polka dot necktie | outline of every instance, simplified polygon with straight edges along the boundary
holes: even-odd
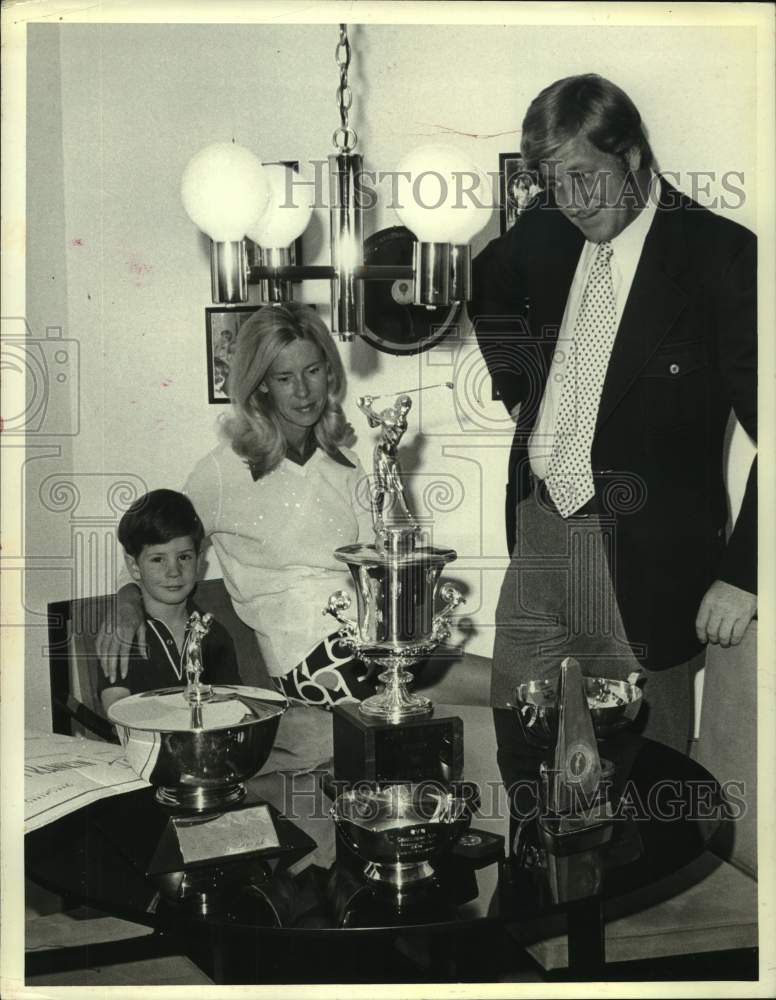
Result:
[[[560,514],[565,518],[571,516],[593,497],[595,492],[591,464],[591,449],[604,380],[617,327],[616,306],[610,262],[613,250],[609,241],[599,244],[587,281],[576,321],[558,409],[553,447],[548,466],[546,482],[549,493]]]

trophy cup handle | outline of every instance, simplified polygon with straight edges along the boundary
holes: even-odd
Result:
[[[441,587],[440,594],[446,605],[434,616],[432,635],[434,641],[438,643],[447,639],[451,634],[450,620],[454,612],[460,604],[464,603],[464,597],[457,588],[450,583],[446,583]]]
[[[360,635],[357,623],[344,616],[342,612],[351,607],[351,597],[344,591],[340,590],[330,595],[327,606],[323,611],[324,615],[329,614],[334,617],[341,626],[340,635],[357,653],[360,648]]]
[[[530,729],[536,725],[539,717],[539,711],[538,706],[531,704],[524,704],[520,711],[520,718],[527,728]]]

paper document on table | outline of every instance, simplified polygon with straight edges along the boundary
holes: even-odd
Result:
[[[148,783],[138,778],[126,761],[121,747],[99,741],[61,735],[27,731],[25,735],[24,784],[25,806],[25,833],[39,828],[102,798],[148,787]]]

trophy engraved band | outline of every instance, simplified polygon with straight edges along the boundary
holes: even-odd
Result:
[[[413,676],[406,668],[429,655],[450,633],[450,618],[464,599],[450,582],[438,587],[443,566],[457,558],[455,550],[422,545],[419,528],[407,505],[397,451],[413,402],[406,393],[396,398],[394,405],[376,413],[373,396],[360,397],[358,406],[367,416],[370,426],[382,429],[373,454],[373,475],[370,492],[375,539],[373,545],[355,544],[338,548],[333,555],[350,569],[357,600],[357,622],[344,616],[352,601],[343,590],[332,594],[324,613],[329,613],[342,625],[340,636],[364,662],[388,668],[378,676],[385,690],[362,701],[359,711],[364,717],[393,722],[430,714],[434,707],[428,698],[407,691]],[[435,615],[434,608],[438,589],[444,605]]]

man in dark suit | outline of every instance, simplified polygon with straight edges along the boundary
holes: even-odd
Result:
[[[537,172],[543,191],[510,231],[490,243],[475,261],[471,318],[496,389],[516,422],[507,489],[507,538],[512,559],[503,584],[496,619],[492,703],[503,708],[517,682],[550,674],[565,655],[575,655],[589,674],[626,677],[636,668],[646,673],[646,733],[684,750],[692,719],[692,683],[705,643],[737,644],[756,611],[756,473],[753,465],[736,525],[726,541],[727,502],[723,476],[723,446],[731,406],[752,439],[756,433],[756,240],[750,231],[697,205],[654,172],[652,153],[636,107],[616,85],[591,74],[557,81],[532,101],[522,127],[522,152],[528,169]]]

